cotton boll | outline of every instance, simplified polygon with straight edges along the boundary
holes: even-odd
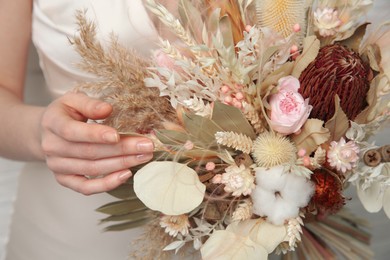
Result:
[[[255,186],[257,187],[252,191],[253,213],[254,213],[260,216],[264,216],[268,215],[269,212],[271,212],[273,207],[276,202],[276,198],[273,192],[266,190],[259,186]]]
[[[279,197],[276,201],[272,206],[272,210],[270,212],[267,216],[267,220],[273,224],[276,225],[282,225],[284,224],[286,220],[297,217],[299,213],[299,207],[293,204],[289,201]]]
[[[304,177],[289,173],[290,174],[285,174],[287,175],[285,188],[284,188],[282,193],[284,198],[294,203],[296,206],[301,207],[306,207],[311,198],[314,192],[314,184],[306,178]]]
[[[286,219],[295,218],[299,212],[299,208],[294,202],[284,198],[278,193],[273,192],[266,190],[261,187],[257,186],[252,193],[253,213],[263,217],[267,217],[267,220],[273,224],[278,225],[283,225]]]
[[[284,172],[284,166],[274,166],[276,167],[269,168],[259,167],[254,169],[256,173],[256,180],[257,184],[266,189],[270,191],[279,191],[283,190],[286,183],[286,179],[287,175]]]

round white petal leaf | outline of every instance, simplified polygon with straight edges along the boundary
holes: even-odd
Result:
[[[357,190],[357,194],[361,202],[366,210],[371,213],[378,212],[382,208],[383,204],[383,193],[381,193],[381,187],[380,183],[372,183],[370,187],[364,190],[358,187]]]
[[[252,241],[263,246],[267,251],[269,253],[273,252],[278,245],[284,241],[288,240],[287,237],[287,228],[283,225],[274,225],[262,219],[252,219],[239,222],[235,222],[229,225],[226,230],[233,232],[242,236],[246,236],[250,237]]]
[[[390,187],[388,187],[385,192],[384,194],[383,201],[383,208],[388,218],[390,219]]]
[[[159,211],[167,215],[178,215],[190,212],[192,210],[198,206],[203,201],[205,190],[205,185],[201,183],[196,172],[192,169],[185,165],[179,163],[166,161],[164,162],[151,162],[138,171],[134,177],[134,190],[138,198],[149,208],[153,210]]]
[[[233,260],[240,259],[251,260],[268,259],[268,253],[266,249],[261,245],[252,241],[249,236],[241,236],[229,231],[225,230],[219,230],[214,232],[206,242],[201,248],[201,254],[203,260]]]

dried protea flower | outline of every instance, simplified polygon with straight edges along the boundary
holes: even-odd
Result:
[[[301,86],[299,91],[304,98],[309,98],[309,102],[313,107],[310,116],[312,118],[317,118],[326,121],[333,117],[335,111],[334,98],[336,94],[340,97],[340,103],[341,107],[351,121],[367,106],[366,95],[369,89],[370,71],[368,64],[365,64],[357,53],[339,44],[333,44],[321,48],[317,57],[302,73],[300,77]]]
[[[342,185],[340,180],[336,174],[332,174],[322,169],[315,169],[310,179],[315,183],[315,192],[311,200],[311,202],[317,210],[319,215],[323,217],[329,214],[333,214],[339,211],[343,207],[345,203],[345,199],[342,193]]]

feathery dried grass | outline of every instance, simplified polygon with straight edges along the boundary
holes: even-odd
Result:
[[[82,58],[79,68],[98,77],[96,82],[86,82],[79,85],[77,89],[97,96],[113,105],[113,113],[103,122],[122,132],[133,132],[145,133],[155,128],[162,128],[162,122],[167,121],[176,123],[177,119],[175,111],[170,105],[168,99],[159,97],[159,90],[155,88],[146,88],[143,81],[148,73],[147,68],[151,65],[151,61],[137,54],[136,51],[128,49],[120,45],[114,35],[110,35],[110,45],[105,49],[96,38],[96,27],[94,23],[87,20],[85,11],[78,11],[76,17],[79,28],[79,36],[73,38],[71,42]]]
[[[134,249],[130,254],[130,259],[145,260],[155,260],[184,259],[189,259],[187,260],[196,259],[200,259],[199,252],[195,252],[192,247],[192,243],[186,243],[175,256],[175,250],[163,251],[162,249],[171,243],[176,240],[176,239],[168,235],[163,228],[162,229],[159,223],[160,218],[156,218],[152,221],[146,226],[145,231],[142,236],[138,239],[134,241],[132,246]]]

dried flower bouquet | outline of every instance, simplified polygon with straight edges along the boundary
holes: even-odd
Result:
[[[373,2],[369,0],[315,0],[239,0],[203,1],[179,0],[176,11],[171,12],[163,5],[151,0],[145,0],[145,6],[166,30],[161,31],[160,48],[148,59],[119,44],[113,35],[109,47],[104,49],[96,38],[94,25],[80,11],[77,16],[81,33],[71,41],[82,58],[81,68],[98,76],[99,82],[86,82],[77,87],[114,104],[114,113],[103,122],[114,127],[124,135],[145,135],[155,141],[154,161],[137,168],[133,179],[110,193],[120,200],[100,207],[98,211],[111,215],[102,222],[118,221],[107,230],[120,230],[147,223],[149,231],[145,234],[143,252],[134,252],[134,257],[162,257],[174,253],[199,252],[202,259],[265,259],[273,252],[295,251],[300,258],[328,259],[338,254],[348,257],[372,258],[368,245],[369,235],[361,228],[365,223],[343,211],[346,200],[342,192],[351,183],[356,186],[360,200],[368,211],[375,212],[383,209],[390,218],[390,146],[379,147],[367,141],[390,119],[388,95],[390,91],[390,47],[384,44],[384,39],[390,37],[389,23],[384,24],[370,34],[365,32],[369,24],[361,20]]]

